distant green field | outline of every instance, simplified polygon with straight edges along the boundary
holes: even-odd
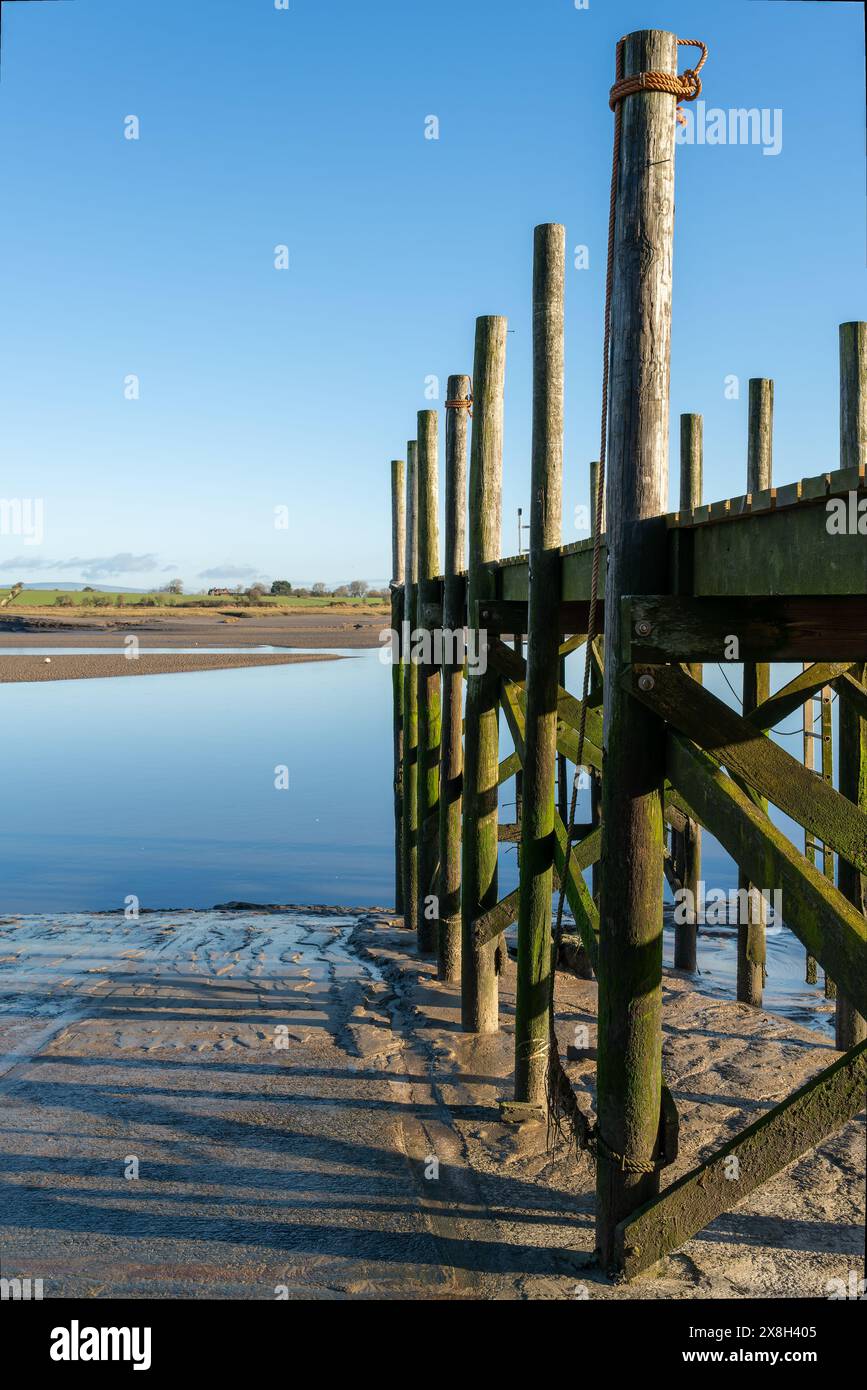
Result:
[[[61,609],[65,607],[113,609],[118,608],[128,609],[139,607],[190,607],[222,609],[237,607],[248,608],[253,611],[266,608],[326,608],[335,606],[379,607],[388,601],[381,598],[368,596],[358,598],[348,597],[335,598],[329,595],[318,597],[303,597],[292,595],[277,596],[265,595],[257,603],[249,603],[244,596],[210,597],[203,595],[175,595],[156,591],[146,594],[126,594],[56,590],[23,590],[2,613],[14,612],[18,608],[48,607]],[[10,588],[0,588],[0,599],[7,598]],[[63,598],[63,603],[57,604],[57,598]]]

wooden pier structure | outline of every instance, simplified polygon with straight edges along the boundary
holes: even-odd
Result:
[[[437,552],[437,413],[423,410],[404,466],[394,462],[394,628],[443,637],[440,657],[417,659],[415,643],[402,645],[394,679],[395,805],[399,904],[443,979],[461,982],[463,1029],[483,1034],[498,1029],[498,982],[506,929],[517,922],[517,992],[514,1091],[504,1117],[558,1112],[597,1161],[597,1257],[608,1272],[629,1279],[642,1273],[864,1109],[867,1080],[867,323],[845,323],[840,330],[840,466],[779,487],[772,483],[773,382],[751,380],[745,492],[710,504],[702,500],[702,419],[681,417],[679,510],[667,515],[670,339],[678,46],[673,34],[641,30],[619,44],[617,127],[609,298],[609,406],[602,455],[605,485],[590,540],[562,545],[565,232],[555,224],[536,228],[533,273],[533,403],[529,555],[500,556],[506,321],[496,316],[477,320],[472,379],[452,375],[446,405],[445,569]],[[662,1068],[663,887],[697,889],[703,832],[715,837],[737,864],[748,910],[738,929],[737,998],[759,1007],[765,981],[765,906],[759,892],[782,891],[783,918],[836,993],[836,1061],[672,1185],[662,1177],[676,1150],[677,1114]],[[561,889],[600,991],[596,1117],[580,1113],[560,1063],[552,1020],[558,934],[552,926]],[[704,663],[742,676],[742,710],[737,713],[702,684]],[[518,841],[520,887],[499,898],[496,857],[501,840]],[[768,736],[781,721],[804,709],[804,759],[795,758]],[[498,788],[522,773],[520,824],[498,825]],[[569,813],[563,793],[563,759],[588,788],[586,820]],[[583,647],[589,669],[583,698],[563,688],[563,658]],[[675,967],[696,970],[695,916],[676,927]],[[487,660],[457,657],[448,636],[465,627]],[[770,819],[771,806],[804,828],[804,852]],[[839,701],[838,786],[833,785],[832,699]],[[795,677],[772,691],[772,663],[797,663]],[[515,750],[499,756],[501,713]],[[526,638],[526,659],[505,639]],[[596,867],[593,891],[583,874]]]

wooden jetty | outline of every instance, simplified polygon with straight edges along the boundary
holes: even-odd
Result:
[[[605,1270],[630,1279],[644,1271],[860,1112],[866,1100],[867,1040],[867,323],[846,323],[840,329],[840,467],[780,487],[772,484],[773,382],[751,381],[746,488],[741,496],[703,503],[701,416],[682,417],[680,510],[666,515],[673,234],[677,39],[664,31],[640,31],[619,45],[617,130],[606,365],[610,396],[603,450],[605,486],[591,540],[562,546],[565,234],[556,224],[536,228],[533,276],[533,408],[529,555],[499,556],[506,320],[494,316],[477,320],[472,379],[450,377],[446,429],[445,575],[440,575],[436,531],[436,415],[424,410],[408,459],[404,537],[401,465],[394,465],[394,614],[415,632],[462,629],[486,639],[486,664],[467,660],[462,742],[459,664],[452,653],[437,667],[403,647],[394,683],[396,826],[403,907],[423,953],[437,953],[442,978],[461,981],[463,1028],[478,1033],[496,1031],[503,932],[518,923],[515,1095],[503,1116],[561,1114],[597,1163],[597,1254]],[[781,890],[785,921],[835,990],[838,1060],[671,1186],[662,1177],[676,1149],[677,1113],[662,1070],[662,883],[696,889],[703,829],[715,837],[737,863],[750,910],[738,930],[738,999],[760,1006],[765,974],[765,914],[759,891]],[[556,945],[551,919],[560,884],[599,986],[597,1117],[581,1115],[562,1070],[551,1023]],[[590,822],[575,824],[562,795],[563,758],[596,781]],[[704,688],[703,663],[742,667],[742,713],[735,712]],[[520,887],[499,898],[496,849],[502,838],[519,841]],[[804,762],[778,747],[768,733],[804,707]],[[520,826],[498,826],[498,788],[520,772],[523,778]],[[562,687],[563,658],[583,645],[589,673],[582,699]],[[677,928],[676,966],[696,969],[695,917]],[[804,828],[804,853],[774,825],[769,804]],[[833,787],[831,695],[839,697],[839,778]],[[798,675],[772,692],[773,662],[798,662]],[[499,759],[500,711],[514,742],[515,753]],[[471,430],[465,570],[463,561],[467,429]],[[598,866],[598,896],[586,888],[583,871]],[[527,660],[503,638],[527,635]]]

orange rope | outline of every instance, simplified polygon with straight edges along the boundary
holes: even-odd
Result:
[[[591,668],[591,650],[596,634],[602,525],[604,506],[607,447],[611,338],[611,308],[613,284],[617,183],[619,171],[622,119],[621,104],[625,97],[647,90],[666,92],[685,100],[694,100],[703,89],[699,74],[707,59],[708,49],[702,41],[677,39],[678,46],[694,46],[701,49],[702,56],[695,69],[689,69],[681,75],[652,72],[642,73],[630,78],[623,78],[623,54],[625,39],[618,42],[616,53],[616,79],[610,93],[610,105],[615,115],[612,169],[610,193],[606,281],[605,294],[600,453],[588,624],[575,772],[571,796],[563,870],[560,883],[552,962],[549,1008],[549,1075],[548,1080],[549,1124],[553,1115],[554,1129],[559,1128],[560,1104],[572,1089],[562,1069],[554,1024],[554,981],[561,937],[564,902],[574,836],[580,773],[584,749]],[[676,114],[679,122],[684,123],[685,119],[679,105]]]
[[[471,393],[467,398],[463,399],[446,400],[445,405],[445,409],[461,409],[466,408],[471,419],[474,412],[472,412],[473,398]]]
[[[699,74],[708,57],[708,48],[702,41],[677,39],[678,46],[693,46],[701,49],[702,57],[694,69],[688,69],[682,74],[672,74],[653,71],[641,73],[624,79],[620,74],[610,92],[609,105],[616,112],[619,104],[626,96],[648,90],[669,93],[684,101],[694,101],[702,92],[702,83]],[[675,113],[680,124],[685,124],[685,117],[679,104]],[[622,41],[618,46],[618,62],[621,54]]]

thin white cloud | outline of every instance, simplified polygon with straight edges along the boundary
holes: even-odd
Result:
[[[0,562],[0,571],[13,571],[25,576],[34,571],[51,572],[63,572],[78,571],[83,579],[97,579],[132,574],[141,574],[155,571],[160,566],[157,556],[151,553],[137,555],[127,551],[109,556],[91,557],[74,557],[64,560],[53,560],[30,555],[13,557]]]
[[[232,564],[228,563],[222,566],[216,566],[200,572],[197,577],[201,579],[243,579],[261,577],[258,570],[252,566]]]

